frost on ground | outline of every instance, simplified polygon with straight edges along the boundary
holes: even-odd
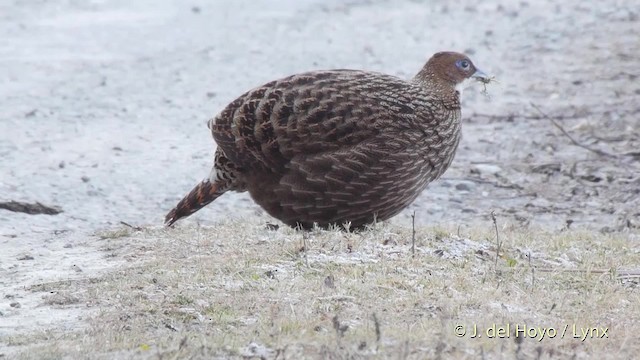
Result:
[[[619,358],[636,350],[638,288],[636,275],[640,220],[640,159],[637,25],[640,5],[627,1],[484,1],[284,0],[275,2],[151,0],[29,1],[7,0],[0,5],[0,201],[9,205],[0,210],[0,357],[156,357],[169,353],[181,358],[194,354],[271,358],[300,354],[319,357],[382,356],[423,358],[447,354],[472,358],[490,352],[510,357],[526,354],[600,354]],[[195,183],[208,174],[214,148],[205,122],[231,100],[253,86],[303,70],[356,67],[411,78],[431,54],[442,49],[466,52],[480,68],[500,81],[487,85],[488,99],[481,88],[466,89],[463,98],[463,138],[453,166],[405,211],[384,226],[362,234],[323,232],[304,234],[282,228],[270,232],[262,228],[269,219],[245,194],[227,194],[171,231],[155,229],[164,215]],[[527,341],[457,338],[450,330],[459,320],[466,326],[511,323],[557,326],[567,324],[609,326],[609,341]],[[63,212],[53,215],[33,215],[3,209],[35,203]],[[491,212],[496,213],[505,242],[497,263]],[[408,241],[413,211],[419,235],[413,258]]]
[[[640,349],[635,335],[640,331],[640,251],[632,245],[640,240],[640,233],[608,235],[569,231],[553,234],[542,231],[522,231],[518,226],[498,226],[498,243],[494,227],[490,223],[482,230],[457,235],[458,229],[420,228],[414,233],[405,227],[380,224],[360,233],[318,230],[302,232],[285,227],[270,231],[263,223],[226,222],[210,227],[187,226],[169,230],[154,228],[135,230],[125,227],[90,238],[100,246],[103,261],[127,260],[127,264],[101,275],[79,277],[31,286],[26,290],[40,298],[38,306],[47,311],[80,311],[87,315],[86,327],[37,331],[22,331],[3,337],[9,355],[19,354],[24,358],[231,358],[392,358],[417,359],[442,357],[477,358],[483,355],[493,358],[563,358],[591,356],[606,358],[629,358]]]

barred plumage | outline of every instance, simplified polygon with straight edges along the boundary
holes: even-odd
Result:
[[[334,70],[303,73],[271,82],[247,92],[232,102],[208,124],[217,146],[215,161],[210,177],[197,186],[166,216],[166,224],[170,226],[181,217],[187,216],[214,200],[225,191],[249,191],[253,199],[270,214],[291,226],[312,227],[314,223],[322,227],[350,222],[353,228],[394,216],[413,201],[428,184],[439,177],[450,165],[460,139],[460,103],[456,85],[471,77],[486,81],[486,75],[477,70],[467,57],[459,53],[445,52],[434,55],[414,78],[408,81],[384,74],[352,70]],[[213,184],[214,192],[206,184]]]

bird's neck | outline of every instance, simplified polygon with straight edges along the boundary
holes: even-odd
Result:
[[[430,72],[426,69],[423,69],[411,80],[430,93],[434,94],[446,102],[452,102],[459,103],[459,95],[457,91],[455,82],[442,78],[442,77]]]

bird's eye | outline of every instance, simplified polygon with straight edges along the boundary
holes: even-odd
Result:
[[[461,59],[456,62],[457,67],[465,71],[470,69],[470,63],[469,61],[465,59]]]

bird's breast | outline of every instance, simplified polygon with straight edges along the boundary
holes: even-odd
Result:
[[[450,165],[453,159],[459,143],[461,135],[460,118],[460,110],[445,111],[434,120],[433,116],[419,122],[419,127],[414,131],[409,134],[413,151],[417,152],[425,162],[429,171],[425,174],[431,182],[444,173]]]

